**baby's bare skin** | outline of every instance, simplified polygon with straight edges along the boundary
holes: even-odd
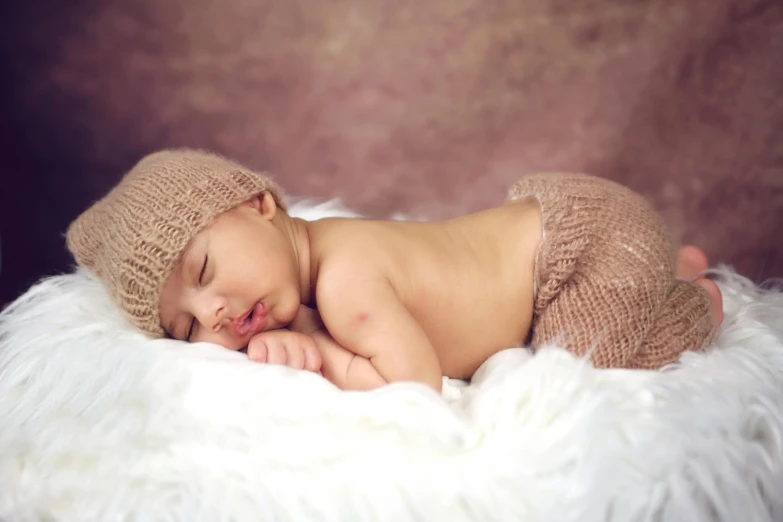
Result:
[[[439,390],[442,375],[454,378],[469,378],[486,359],[500,350],[521,345],[528,336],[532,318],[534,257],[541,235],[538,205],[530,200],[516,202],[449,221],[427,223],[341,219],[325,219],[307,224],[318,308],[328,331],[340,345],[372,361],[374,367],[385,380],[421,380]]]
[[[393,381],[420,381],[440,391],[442,376],[468,379],[487,358],[498,351],[522,344],[528,335],[532,319],[534,255],[542,232],[537,204],[531,201],[519,201],[449,221],[425,223],[332,218],[309,222],[293,218],[276,208],[271,196],[264,196],[220,216],[214,225],[197,236],[183,258],[182,265],[165,283],[161,301],[161,322],[174,337],[213,342],[235,350],[246,346],[251,358],[287,364],[289,358],[297,359],[293,365],[318,370],[343,389],[365,389]],[[232,324],[258,302],[264,303],[265,330],[245,337]],[[317,319],[296,316],[293,296],[302,304],[317,309],[325,328],[316,333]],[[290,253],[269,253],[270,244],[284,252],[283,244],[290,245]],[[313,348],[304,333],[314,340],[318,355],[312,356]],[[292,333],[278,330],[292,324]],[[257,255],[241,256],[257,248]],[[254,288],[255,279],[267,281]],[[240,242],[243,250],[233,251]]]

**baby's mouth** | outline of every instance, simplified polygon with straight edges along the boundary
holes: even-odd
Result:
[[[231,326],[234,333],[237,337],[243,337],[248,335],[254,335],[262,330],[265,324],[266,308],[262,302],[258,302],[254,307],[244,314],[232,320]]]

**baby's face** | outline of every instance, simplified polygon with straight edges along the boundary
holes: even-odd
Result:
[[[240,349],[246,346],[250,338],[260,332],[284,327],[292,321],[298,311],[301,299],[299,269],[291,242],[273,217],[280,211],[271,196],[267,194],[237,207],[219,216],[212,225],[194,237],[176,268],[164,284],[160,305],[161,326],[174,338],[194,342],[210,342],[232,349]]]

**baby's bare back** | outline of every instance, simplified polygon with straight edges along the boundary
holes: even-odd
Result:
[[[486,359],[498,351],[524,343],[530,330],[534,295],[533,276],[535,253],[541,238],[540,216],[537,204],[529,199],[506,204],[496,208],[448,221],[428,223],[339,219],[327,219],[311,224],[311,248],[319,266],[328,262],[333,272],[336,263],[347,273],[372,273],[389,281],[399,299],[425,332],[437,355],[444,375],[455,378],[469,378]]]

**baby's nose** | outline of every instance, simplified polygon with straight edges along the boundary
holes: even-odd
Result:
[[[213,332],[217,332],[224,324],[230,323],[231,319],[228,315],[227,310],[226,301],[221,298],[217,298],[213,304],[213,308],[214,312],[213,318],[211,322],[213,323],[212,330]]]
[[[226,310],[225,306],[218,306],[216,310],[215,315],[219,322],[223,321],[226,317]]]

